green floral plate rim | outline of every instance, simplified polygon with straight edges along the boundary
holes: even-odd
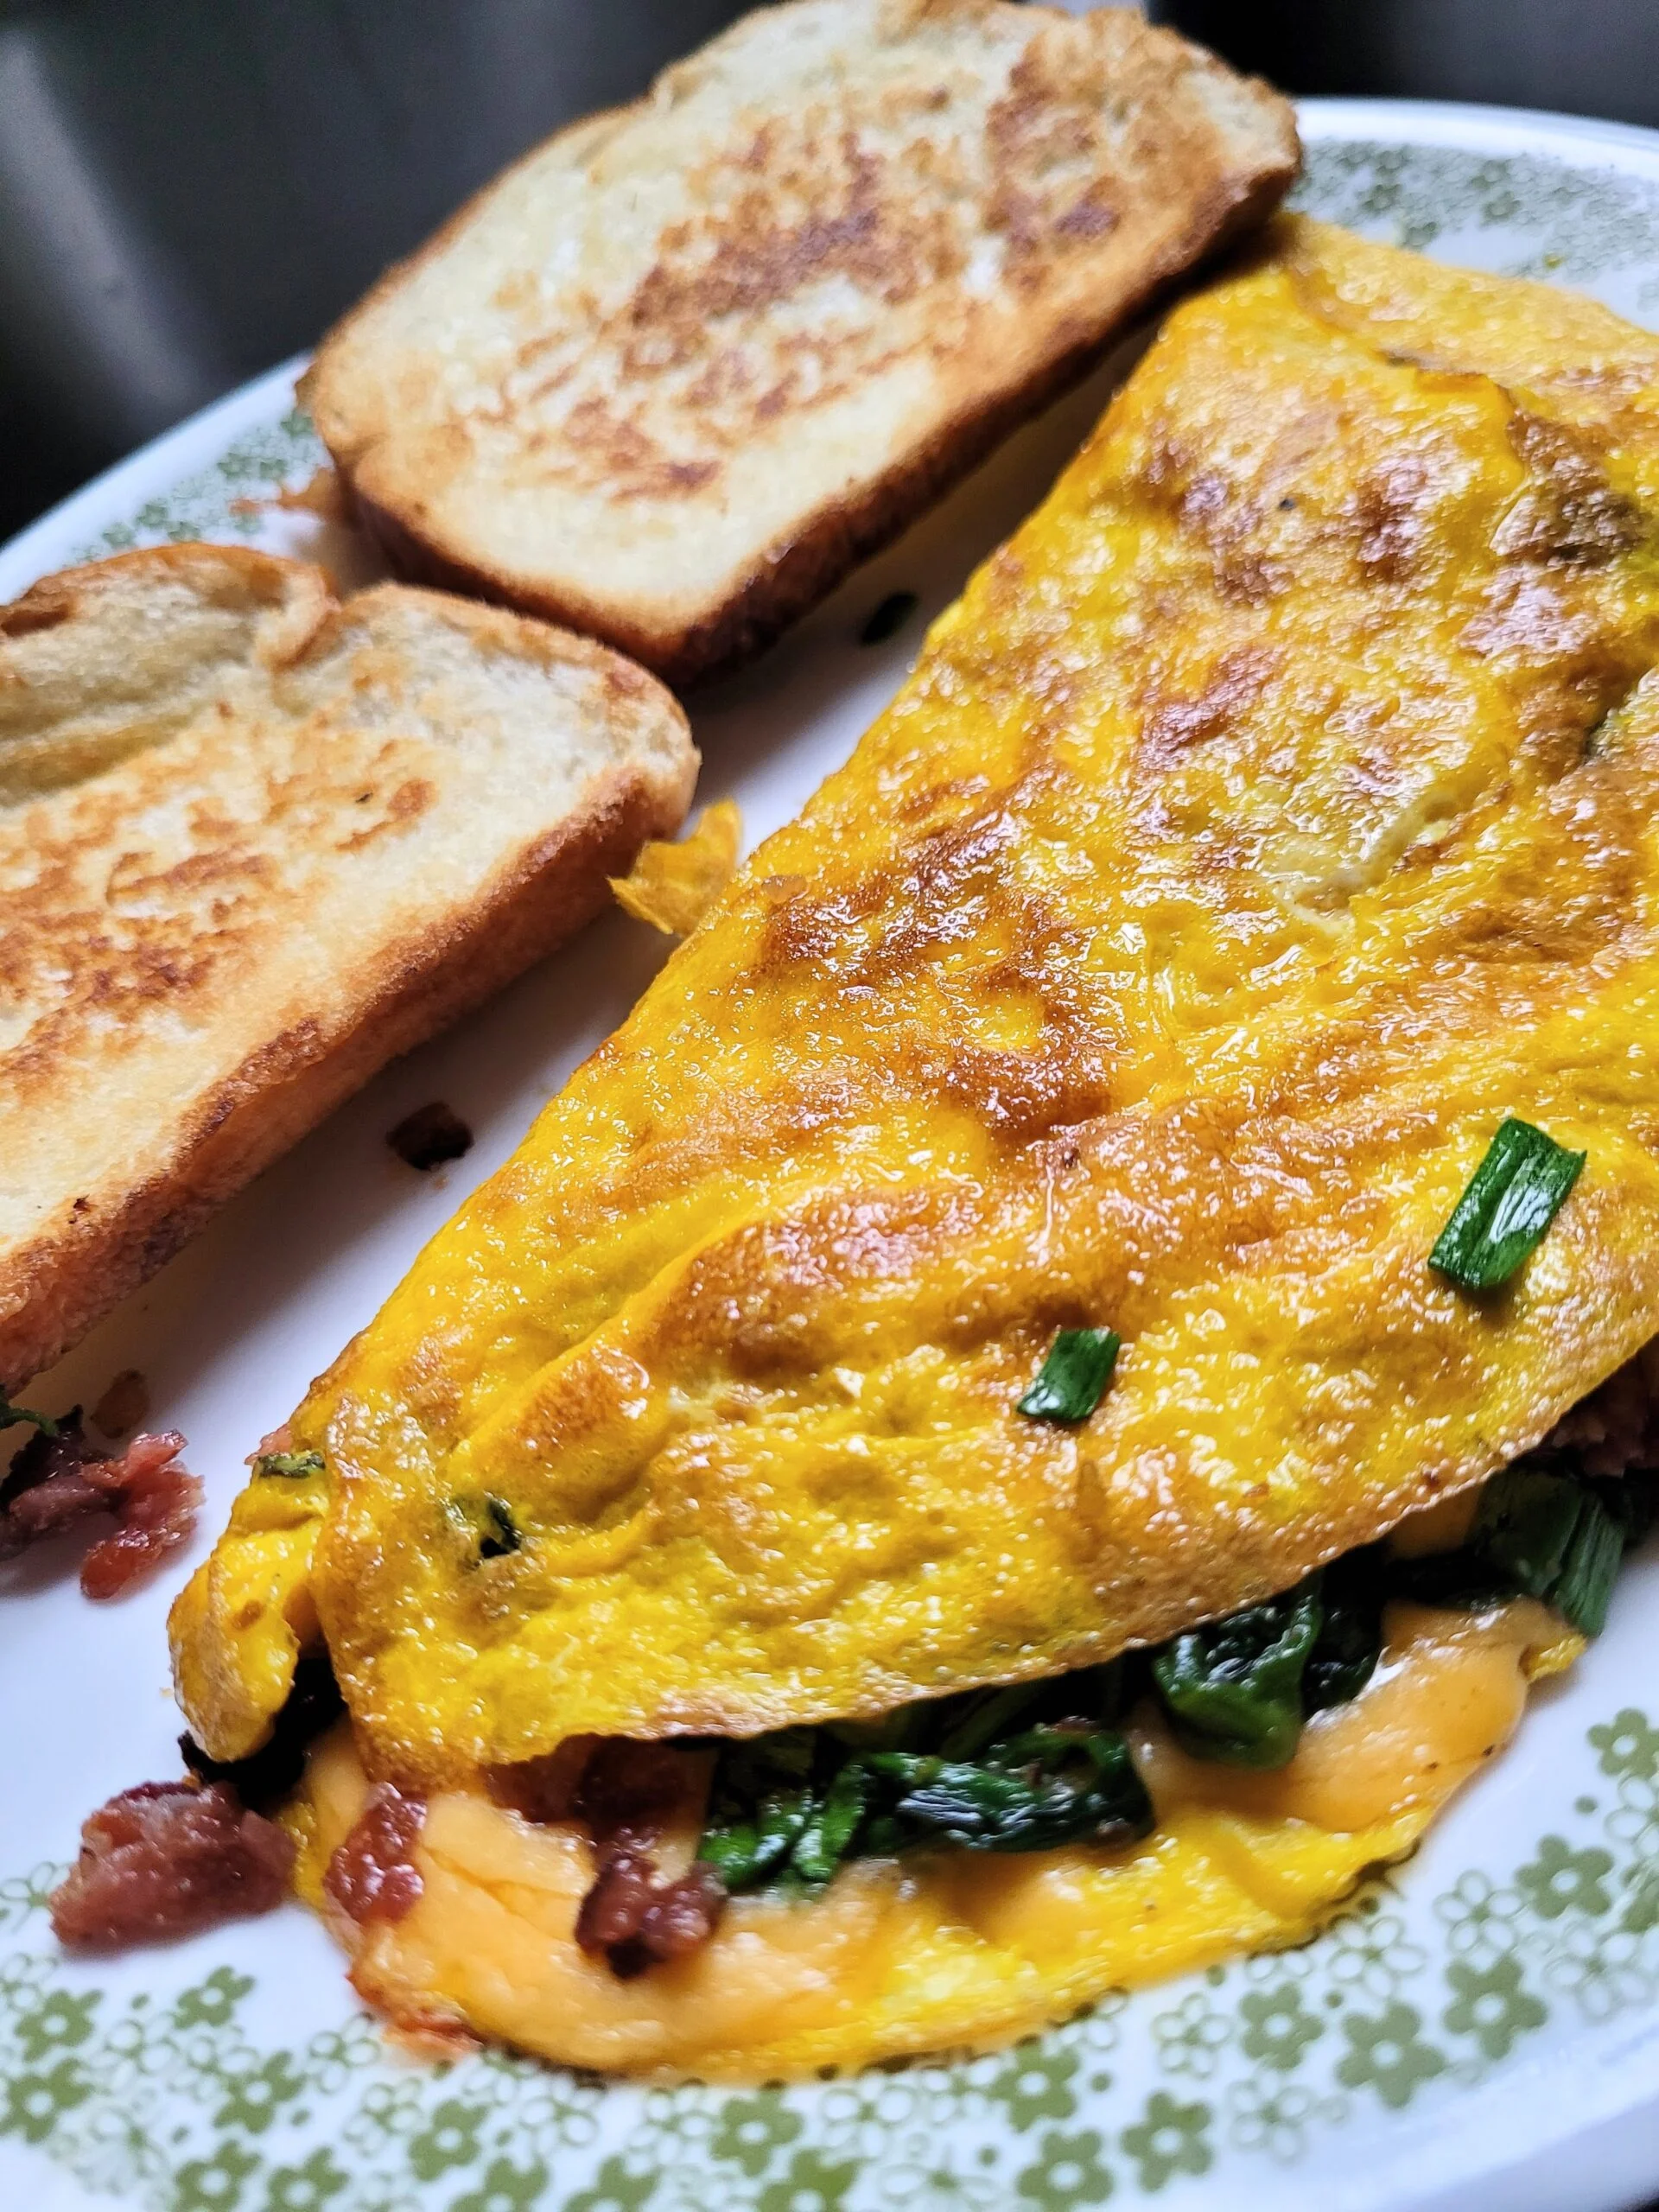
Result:
[[[43,1906],[86,1783],[14,1791],[1,1808],[0,2003],[0,2202],[45,2211],[111,2201],[168,2212],[1068,2212],[1110,2202],[1405,2212],[1405,2207],[1547,2204],[1599,2212],[1659,2183],[1659,1703],[1654,1693],[1659,1562],[1628,1573],[1608,1633],[1569,1683],[1541,1694],[1510,1753],[1464,1796],[1414,1861],[1368,1886],[1316,1943],[1102,2002],[1066,2025],[995,2056],[884,2069],[781,2091],[613,2087],[495,2055],[423,2069],[394,2057],[350,2001],[321,1933],[285,1916],[133,1961],[88,1966],[57,1954]],[[1659,321],[1659,138],[1613,126],[1408,103],[1307,103],[1301,207],[1452,260],[1580,285],[1639,320]],[[286,543],[271,498],[302,484],[324,457],[293,396],[290,363],[112,471],[0,553],[0,597],[72,558],[199,536]],[[9,1682],[49,1672],[101,1638],[151,1679],[160,1603],[107,1618],[36,1587],[0,1609]],[[25,1772],[50,1774],[26,1709],[0,1723]],[[251,1434],[233,1338],[216,1351],[241,1432]],[[793,702],[785,678],[778,747],[797,746]],[[391,1287],[370,1265],[357,1300]],[[805,744],[798,770],[810,781],[823,765]],[[89,1685],[106,1679],[95,1658],[78,1658]]]

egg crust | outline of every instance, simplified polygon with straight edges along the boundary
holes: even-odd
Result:
[[[269,1537],[255,1502],[175,1610],[176,1673],[193,1730],[215,1758],[241,1757],[265,1736],[308,1618],[319,1624],[372,1770],[419,1791],[474,1788],[480,1768],[544,1754],[569,1735],[743,1734],[1074,1668],[1254,1602],[1518,1456],[1659,1328],[1659,341],[1572,295],[1452,270],[1290,218],[1256,251],[1174,313],[1054,492],[933,627],[912,677],[839,772],[744,868],[617,1033],[588,1060],[305,1401],[292,1434],[328,1471]],[[1518,1279],[1478,1300],[1430,1272],[1426,1255],[1500,1122],[1512,1114],[1589,1156],[1579,1185]],[[1058,1327],[1109,1324],[1124,1341],[1112,1389],[1075,1428],[1022,1417],[1015,1403]]]

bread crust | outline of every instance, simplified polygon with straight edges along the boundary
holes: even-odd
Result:
[[[626,872],[643,842],[676,830],[690,802],[697,762],[681,709],[652,679],[588,639],[551,630],[503,611],[392,584],[362,597],[425,606],[484,642],[509,625],[553,661],[594,671],[628,702],[652,709],[670,721],[680,741],[664,765],[638,760],[601,773],[560,821],[543,824],[456,902],[448,895],[427,927],[360,958],[354,949],[335,972],[325,1006],[262,1041],[164,1131],[134,1130],[134,1148],[156,1163],[124,1188],[64,1193],[47,1228],[0,1252],[0,1386],[13,1390],[53,1363],[115,1305],[154,1274],[224,1203],[391,1059],[429,1038],[546,955],[607,904],[608,876]],[[256,583],[276,569],[297,575],[300,616],[276,648],[281,666],[293,667],[328,648],[363,602],[336,603],[320,573],[242,548],[185,546],[131,553],[45,580],[0,615],[0,642],[72,620],[81,590],[117,566],[185,573],[203,552]]]
[[[334,457],[352,514],[400,574],[575,626],[607,641],[682,690],[728,672],[765,648],[860,563],[897,537],[1010,433],[1097,365],[1133,322],[1167,296],[1197,266],[1263,220],[1278,204],[1300,168],[1300,149],[1288,106],[1260,80],[1228,79],[1242,95],[1260,100],[1263,130],[1277,126],[1277,151],[1260,150],[1254,166],[1223,167],[1215,143],[1202,187],[1193,190],[1181,232],[1142,263],[1133,281],[1052,331],[1046,355],[1003,385],[958,388],[956,403],[890,464],[814,507],[755,550],[734,587],[690,620],[667,628],[625,600],[586,594],[569,579],[553,581],[460,550],[431,519],[419,480],[402,481],[378,438],[355,452],[345,425],[351,409],[332,390],[336,370],[368,318],[415,275],[442,257],[495,192],[546,152],[538,147],[467,202],[422,249],[391,270],[325,339],[299,390]],[[648,99],[569,127],[547,146],[588,133],[596,148],[648,107]],[[1171,69],[1219,73],[1222,66],[1170,33],[1142,26],[1140,35],[1167,50]],[[953,10],[970,17],[995,12],[978,4]],[[1020,15],[1071,22],[1035,6]]]

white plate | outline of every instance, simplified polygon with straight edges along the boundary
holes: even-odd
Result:
[[[115,2200],[185,2212],[1052,2212],[1148,2196],[1211,2212],[1405,2212],[1405,2208],[1604,2212],[1659,2185],[1659,1567],[1640,1564],[1621,1582],[1611,1629],[1567,1684],[1539,1696],[1514,1751],[1456,1804],[1419,1855],[1309,1948],[1141,1993],[1002,2056],[760,2094],[609,2088],[499,2057],[425,2071],[389,2056],[352,2003],[332,1944],[297,1908],[170,1948],[92,1967],[55,1955],[41,1900],[86,1811],[121,1786],[178,1771],[162,1627],[168,1588],[98,1610],[79,1598],[61,1554],[16,1567],[0,1609],[0,2206],[35,2212]],[[198,1550],[221,1522],[252,1440],[280,1420],[468,1188],[502,1161],[541,1103],[631,1004],[658,961],[658,940],[616,915],[443,1040],[396,1065],[227,1211],[189,1250],[29,1395],[60,1408],[132,1364],[151,1378],[155,1419],[182,1429],[212,1496]],[[1309,104],[1304,206],[1456,261],[1577,283],[1640,320],[1659,321],[1659,138],[1630,130],[1487,111],[1341,101]],[[864,571],[758,668],[696,707],[706,798],[736,796],[752,841],[782,822],[848,750],[898,682],[930,616],[1043,491],[1103,402],[1103,376],[1023,434],[942,511]],[[216,407],[103,478],[0,553],[0,599],[77,556],[164,537],[245,536],[365,572],[363,550],[308,517],[257,504],[321,458],[291,403],[292,364]],[[390,1157],[382,1134],[408,1109],[445,1097],[479,1133],[464,1163],[423,1180]],[[918,590],[922,612],[889,646],[858,648],[861,619],[895,588]]]

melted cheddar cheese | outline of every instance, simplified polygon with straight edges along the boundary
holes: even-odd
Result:
[[[1479,1617],[1394,1608],[1379,1672],[1357,1701],[1313,1718],[1289,1767],[1268,1776],[1190,1762],[1148,1721],[1131,1732],[1158,1810],[1158,1830],[1133,1850],[1109,1854],[1082,1846],[1016,1857],[952,1853],[914,1865],[854,1863],[812,1902],[735,1899],[708,1947],[690,1958],[626,1982],[575,1948],[574,1919],[594,1869],[590,1847],[572,1826],[534,1827],[476,1793],[443,1793],[432,1802],[417,1854],[423,1895],[404,1920],[363,1932],[341,1921],[359,1990],[409,2033],[441,2037],[465,2028],[568,2063],[605,2069],[759,2080],[1017,2037],[1102,1994],[1257,1948],[1287,1946],[1312,1935],[1369,1868],[1405,1854],[1443,1801],[1509,1739],[1522,1712],[1528,1679],[1568,1664],[1580,1643],[1529,1600]],[[344,1728],[315,1751],[296,1825],[304,1842],[301,1885],[319,1904],[322,1868],[360,1810],[367,1783]],[[692,1847],[689,1829],[663,1855],[673,1872]]]

